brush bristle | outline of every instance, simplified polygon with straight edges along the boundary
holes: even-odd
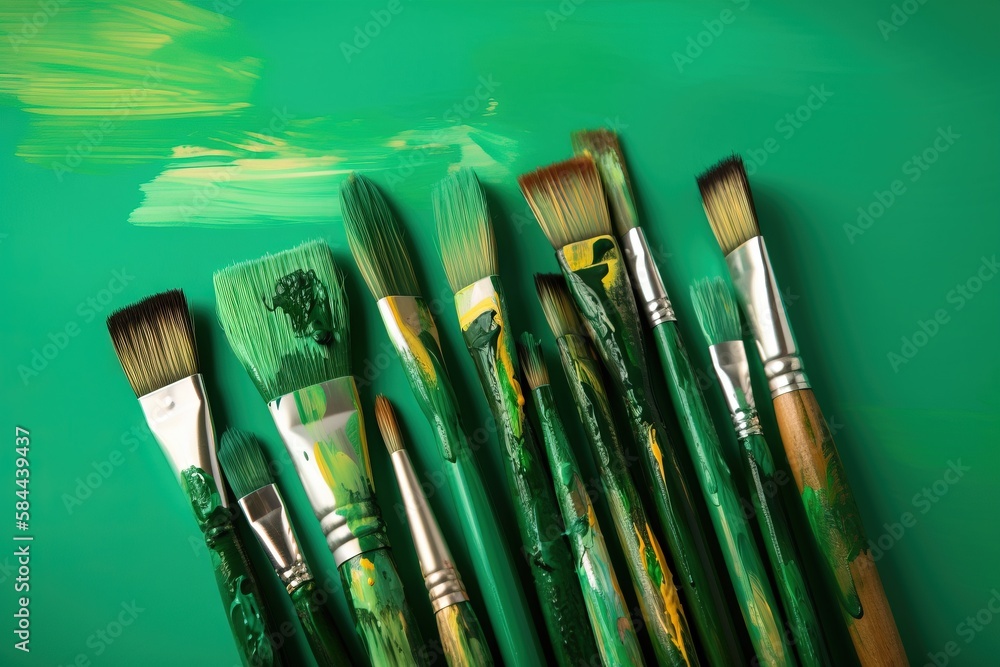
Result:
[[[703,333],[709,345],[714,345],[728,341],[741,340],[741,334],[738,310],[730,288],[723,278],[717,277],[711,279],[707,278],[696,281],[690,289],[694,310]]]
[[[376,300],[389,296],[419,296],[419,287],[399,226],[380,191],[372,181],[360,174],[353,173],[342,183],[340,192],[343,218],[348,244],[365,281]]]
[[[616,132],[606,129],[573,132],[571,139],[575,154],[589,155],[593,158],[598,169],[609,204],[612,219],[617,235],[621,236],[639,224],[635,201],[624,156]]]
[[[296,390],[350,374],[350,332],[347,303],[342,274],[337,270],[329,247],[322,241],[312,241],[290,250],[233,265],[215,273],[214,278],[218,317],[233,351],[251,377],[264,400],[268,402]]]
[[[707,218],[723,253],[727,255],[748,240],[760,234],[751,191],[742,159],[737,154],[724,159],[697,178]]]
[[[546,320],[553,334],[557,338],[570,334],[587,337],[587,333],[563,278],[560,274],[535,274],[536,291]]]
[[[384,442],[390,454],[405,448],[403,442],[393,408],[389,400],[383,395],[380,394],[376,396],[375,405],[376,420]]]
[[[242,498],[259,489],[275,482],[270,471],[261,446],[255,435],[249,432],[237,429],[228,429],[222,436],[218,454],[222,468],[236,496]]]
[[[519,177],[518,182],[522,192],[549,241],[557,250],[568,244],[611,233],[611,223],[599,173],[593,159],[589,156],[580,156],[545,167]]]
[[[540,341],[529,332],[524,332],[517,346],[518,357],[526,379],[531,389],[550,384],[549,376],[542,351]]]
[[[112,313],[106,321],[116,353],[128,380],[138,398],[182,379],[198,373],[198,361],[193,325],[185,296],[181,290],[176,289],[154,295]]]
[[[435,188],[432,199],[443,265],[452,291],[456,292],[483,278],[498,274],[494,232],[484,192],[473,169],[464,168],[442,181]]]

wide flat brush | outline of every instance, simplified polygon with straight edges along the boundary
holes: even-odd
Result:
[[[826,571],[835,585],[843,616],[863,666],[900,666],[908,663],[863,527],[855,498],[849,487],[839,454],[805,372],[763,238],[760,234],[752,195],[741,158],[733,155],[713,167],[697,178],[708,220],[726,259],[738,301],[754,334],[771,393],[782,441],[815,539],[824,558]]]
[[[708,537],[700,524],[696,501],[684,476],[678,449],[666,441],[666,432],[653,397],[640,324],[630,281],[618,244],[611,234],[611,223],[597,168],[590,156],[580,156],[519,177],[519,185],[552,246],[588,332],[613,381],[616,392],[626,411],[631,431],[656,508],[656,515],[686,593],[687,607],[714,666],[742,663],[736,631],[725,601],[723,585],[713,564]]]
[[[329,247],[323,241],[314,241],[284,252],[231,266],[216,273],[214,279],[219,319],[234,352],[247,371],[269,409],[333,555],[354,620],[354,626],[372,662],[379,665],[425,665],[427,652],[407,603],[374,492],[363,418],[356,383],[350,371],[350,329],[342,277],[335,267]]]
[[[402,439],[391,403],[383,395],[377,395],[375,406],[376,419],[392,462],[422,574],[436,619],[445,657],[450,667],[489,667],[493,665],[493,659],[476,615],[442,532],[421,488],[420,483]]]
[[[463,169],[441,182],[432,195],[442,260],[454,297],[460,329],[496,423],[504,450],[503,463],[523,548],[528,561],[550,639],[554,647],[558,663],[567,667],[587,662],[597,651],[580,588],[576,585],[573,560],[566,540],[559,508],[525,412],[511,322],[498,270],[493,228],[483,191],[473,170]]]
[[[426,467],[443,473],[468,546],[474,577],[479,586],[497,642],[506,664],[531,666],[544,664],[544,655],[515,566],[460,417],[455,392],[445,366],[436,325],[428,304],[422,297],[399,227],[377,187],[363,175],[353,174],[342,184],[341,198],[348,243],[364,279],[377,302],[386,330],[396,350],[413,394],[431,426],[436,446],[425,446],[418,452]]]
[[[219,451],[219,459],[246,519],[291,599],[315,659],[320,667],[337,667],[351,664],[335,622],[327,607],[317,602],[317,591],[313,576],[305,562],[282,496],[275,483],[259,443],[253,434],[235,429],[229,429],[223,434]]]
[[[801,565],[801,559],[793,537],[792,529],[780,499],[772,490],[780,488],[773,460],[758,419],[751,385],[749,365],[741,334],[738,311],[729,288],[721,278],[696,282],[690,289],[696,315],[708,345],[714,370],[727,404],[740,448],[740,458],[760,530],[764,538],[774,580],[777,586],[794,639],[795,650],[801,662],[808,667],[822,667],[832,663],[823,641],[821,628]]]
[[[529,386],[542,433],[552,479],[576,564],[578,579],[604,666],[634,665],[638,667],[644,664],[640,646],[591,499],[583,482],[582,474],[556,403],[540,344],[531,334],[525,332],[518,344],[518,356]]]
[[[740,497],[723,452],[722,446],[681,336],[675,314],[655,260],[640,226],[629,176],[617,136],[608,129],[574,133],[573,142],[575,152],[592,156],[601,176],[610,206],[611,215],[645,324],[652,331],[674,409],[691,458],[698,463],[695,469],[743,616],[758,658],[765,665],[794,664],[793,654],[783,639],[781,613],[749,523],[744,515]]]
[[[274,665],[275,659],[268,637],[261,599],[242,545],[235,531],[216,454],[215,434],[203,378],[198,369],[198,359],[193,327],[186,299],[180,290],[171,290],[150,297],[113,313],[107,322],[113,345],[123,369],[138,399],[151,431],[170,463],[190,503],[211,553],[218,588],[241,660],[245,666],[260,667]]]

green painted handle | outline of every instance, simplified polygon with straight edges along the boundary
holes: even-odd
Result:
[[[445,657],[449,667],[491,667],[494,663],[477,618],[471,605],[467,600],[449,606],[437,612],[436,619]]]
[[[317,603],[315,582],[310,581],[291,592],[291,598],[314,657],[319,667],[334,667],[347,666],[352,664],[345,648],[334,618],[325,605]]]
[[[666,322],[654,328],[653,332],[675,410],[698,477],[747,628],[761,664],[778,667],[797,664],[797,660],[785,641],[780,609],[743,508],[731,473],[723,455],[721,443],[711,418],[703,395],[699,387],[675,322]]]
[[[798,563],[799,556],[787,516],[777,495],[780,486],[775,479],[775,469],[767,443],[762,435],[752,435],[741,440],[743,465],[758,521],[764,537],[774,576],[795,641],[795,649],[802,663],[807,667],[826,667],[832,663],[822,638],[822,631],[804,575]]]
[[[269,667],[276,662],[267,634],[266,624],[260,596],[242,545],[234,531],[232,511],[222,505],[215,482],[211,475],[196,466],[181,472],[182,486],[190,499],[195,516],[209,549],[219,591],[240,657],[245,667]]]
[[[422,640],[406,601],[403,587],[390,551],[386,549],[375,549],[358,555],[342,563],[339,568],[343,586],[355,624],[355,628],[365,647],[373,667],[383,667],[427,665],[427,649]]]

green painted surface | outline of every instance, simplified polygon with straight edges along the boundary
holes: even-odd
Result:
[[[392,350],[345,247],[338,207],[336,165],[315,161],[309,179],[254,180],[275,151],[228,147],[215,176],[171,169],[175,146],[219,149],[230,135],[303,133],[307,119],[330,116],[351,130],[318,150],[299,149],[306,158],[377,148],[367,171],[387,192],[409,230],[420,279],[439,318],[448,364],[470,432],[489,422],[438,265],[429,187],[463,156],[493,156],[513,175],[570,155],[569,131],[612,123],[621,133],[645,229],[679,313],[691,312],[686,286],[695,278],[727,274],[703,215],[693,176],[733,149],[747,158],[762,228],[818,398],[827,414],[905,645],[915,665],[955,642],[957,666],[991,664],[1000,649],[1000,622],[981,625],[974,616],[993,599],[1000,548],[995,519],[1000,359],[993,351],[1000,320],[1000,284],[988,262],[1000,249],[997,203],[1000,98],[995,30],[1000,6],[972,0],[929,1],[883,36],[878,21],[892,21],[894,2],[789,3],[766,0],[697,3],[545,2],[466,4],[409,1],[349,63],[342,50],[388,1],[349,3],[206,0],[210,30],[155,25],[148,32],[188,36],[163,45],[160,86],[201,111],[140,125],[140,113],[102,109],[65,134],[65,120],[24,112],[22,100],[0,92],[0,282],[4,287],[0,392],[5,430],[17,423],[31,430],[32,648],[27,656],[0,642],[0,664],[70,665],[78,654],[102,666],[134,665],[154,647],[164,664],[187,664],[193,651],[207,663],[230,666],[240,661],[219,605],[204,543],[165,460],[141,423],[101,321],[110,310],[166,288],[183,287],[192,306],[217,429],[235,425],[263,434],[319,583],[339,600],[339,578],[266,409],[215,323],[211,273],[227,264],[325,235],[347,273],[355,337],[354,366],[365,402],[378,390],[388,392],[417,439],[430,438]],[[520,327],[543,330],[529,273],[556,269],[552,255],[510,176],[474,165],[492,200],[505,284]],[[81,42],[105,53],[112,40],[77,27],[93,1],[42,3],[2,2],[0,72],[26,72],[12,64],[32,44]],[[425,597],[406,529],[395,512],[396,491],[378,488],[408,600]],[[122,165],[89,155],[60,180],[47,160],[19,157],[22,148],[52,144],[61,163],[80,141],[102,155],[130,152],[143,159]],[[169,174],[176,189],[148,219],[187,223],[157,228],[128,221],[144,205],[142,186]],[[0,614],[13,613],[13,555],[0,549]],[[261,580],[269,614],[296,619],[282,587]],[[110,645],[97,635],[133,601],[141,612]],[[462,526],[439,496],[430,500],[456,552]],[[140,66],[127,84],[111,82],[110,105],[142,85],[147,72]],[[754,371],[766,432],[777,434],[761,375]],[[392,476],[387,456],[372,452],[375,484]],[[795,532],[809,531],[795,493],[790,494]],[[706,350],[691,351],[698,378],[711,373]],[[436,633],[431,613],[413,606],[426,638]],[[284,648],[308,665],[309,648],[298,637]],[[13,453],[0,454],[0,480],[13,480]],[[500,474],[500,453],[483,448],[483,467]],[[818,610],[827,626],[838,623],[832,596]],[[708,396],[721,429],[729,420],[715,391]],[[947,320],[919,347],[901,340],[921,342],[939,309]],[[787,470],[776,435],[770,444],[779,470]],[[57,86],[59,99],[82,99],[79,89]],[[191,68],[170,68],[177,52],[206,54],[184,56]],[[383,147],[394,136],[405,133],[405,151]],[[857,234],[860,206],[876,213]],[[108,117],[114,130],[85,137]],[[850,664],[842,649],[833,641],[835,664]],[[681,321],[688,342],[697,334],[694,321]],[[41,11],[37,37],[25,27]],[[249,102],[246,111],[212,110]],[[14,52],[10,37],[29,39]]]

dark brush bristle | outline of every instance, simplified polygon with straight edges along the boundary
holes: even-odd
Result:
[[[550,243],[557,249],[573,243],[599,236],[611,234],[612,227],[599,173],[592,157],[587,155],[577,157],[545,167],[519,177],[518,182],[521,190]]]
[[[253,433],[237,429],[228,429],[222,436],[218,454],[222,468],[236,496],[242,498],[259,489],[275,482],[270,471],[261,445]]]
[[[564,277],[559,274],[535,274],[536,291],[546,320],[553,334],[557,338],[570,334],[586,337],[587,333],[566,285]]]
[[[550,384],[549,376],[542,351],[540,341],[529,332],[524,332],[517,346],[518,358],[529,386],[531,390]]]
[[[702,196],[704,208],[711,227],[722,251],[726,255],[750,239],[760,234],[752,194],[742,159],[736,154],[724,159],[696,178]]]

